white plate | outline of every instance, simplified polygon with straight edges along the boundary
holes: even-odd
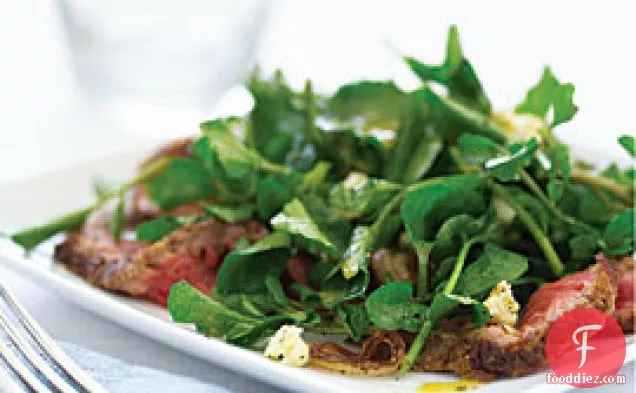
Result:
[[[299,369],[283,366],[270,361],[260,354],[198,335],[186,326],[173,324],[165,310],[150,303],[111,294],[92,287],[79,278],[53,263],[50,257],[53,243],[49,243],[40,248],[30,259],[25,259],[22,250],[3,238],[0,242],[0,262],[85,309],[148,337],[206,361],[220,365],[280,387],[300,392],[344,392],[413,393],[424,383],[438,381],[452,381],[457,379],[450,375],[431,373],[413,373],[401,378],[377,378],[349,377],[307,369]],[[42,222],[56,214],[83,206],[90,201],[90,177],[94,174],[110,175],[124,178],[132,173],[136,163],[146,156],[147,151],[137,151],[107,158],[3,187],[0,191],[0,206],[29,206],[29,209],[8,209],[2,213],[2,224],[14,223],[22,225]],[[556,392],[568,390],[569,385],[546,385],[545,371],[526,377],[499,381],[481,386],[476,392]],[[626,362],[633,360],[636,350],[633,337],[629,337]]]

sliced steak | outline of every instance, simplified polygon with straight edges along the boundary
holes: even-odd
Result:
[[[360,352],[352,351],[337,344],[328,342],[316,343],[311,343],[310,352],[310,363],[313,367],[345,374],[371,376],[381,376],[393,374],[398,370],[400,361],[406,353],[406,343],[400,332],[374,330],[364,343]]]
[[[65,241],[55,248],[55,258],[94,285],[105,289],[148,298],[160,304],[165,305],[171,285],[183,279],[208,294],[214,284],[218,266],[227,252],[231,251],[238,239],[245,238],[252,242],[256,241],[266,235],[266,229],[257,221],[248,221],[237,224],[228,224],[211,218],[202,222],[184,226],[152,245],[141,242],[122,240],[116,244],[106,230],[94,225],[95,221],[89,220],[82,231],[70,233]]]
[[[68,234],[64,242],[56,246],[54,254],[55,260],[64,264],[72,271],[84,278],[93,285],[114,291],[121,292],[136,296],[144,294],[147,290],[146,276],[131,262],[147,245],[139,242],[122,240],[119,244],[115,244],[111,241],[101,238],[88,235],[81,232],[73,232]]]
[[[266,230],[264,226],[256,221],[252,220],[237,224],[228,224],[218,220],[210,219],[203,222],[187,226],[172,233],[160,241],[145,249],[134,259],[133,263],[148,267],[149,271],[147,278],[148,286],[145,296],[158,303],[165,305],[172,285],[182,280],[186,280],[203,292],[209,294],[216,280],[217,270],[225,255],[232,250],[239,239],[244,238],[253,243],[265,236]]]
[[[619,263],[618,274],[617,292],[616,305],[614,313],[614,317],[625,333],[634,332],[635,328],[634,314],[636,303],[634,297],[635,286],[636,284],[634,266],[634,260],[630,257],[623,257]]]

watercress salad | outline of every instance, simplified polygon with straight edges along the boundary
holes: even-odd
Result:
[[[193,156],[158,160],[130,182],[101,194],[97,203],[44,225],[14,234],[13,240],[28,250],[55,234],[76,228],[93,210],[137,184],[145,184],[154,203],[166,210],[191,202],[203,202],[205,214],[232,223],[255,217],[268,225],[271,233],[255,244],[241,243],[224,258],[213,293],[203,294],[184,281],[173,286],[167,306],[175,321],[195,324],[199,332],[245,347],[259,348],[280,325],[293,324],[313,332],[343,334],[358,342],[371,329],[404,330],[416,335],[400,370],[408,371],[430,333],[443,318],[460,313],[470,313],[477,327],[490,319],[482,302],[490,290],[503,280],[512,284],[517,298],[522,304],[539,285],[590,265],[595,254],[622,255],[634,252],[633,168],[622,170],[615,163],[599,171],[572,157],[567,146],[557,139],[552,130],[573,118],[578,109],[573,100],[574,85],[560,81],[548,66],[520,103],[509,111],[495,111],[470,61],[463,54],[456,27],[450,28],[444,62],[432,66],[407,56],[403,60],[421,81],[421,88],[406,92],[390,81],[365,81],[344,85],[330,97],[315,92],[309,80],[302,91],[291,90],[280,71],[267,80],[256,71],[246,83],[254,98],[254,107],[247,117],[215,119],[201,124],[202,135],[193,143]],[[417,255],[417,272],[411,281],[390,276],[375,277],[369,261],[373,252],[382,248]],[[165,215],[137,227],[137,238],[154,242],[198,218]],[[280,280],[289,259],[300,253],[311,256],[310,287],[296,283],[285,289]],[[119,206],[110,224],[114,237],[120,236],[123,206]],[[623,135],[618,142],[634,157],[634,136]],[[372,130],[391,130],[393,137],[380,141]]]

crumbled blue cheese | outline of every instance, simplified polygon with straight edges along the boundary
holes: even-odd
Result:
[[[345,279],[349,280],[350,279],[354,277],[358,274],[360,268],[358,263],[357,260],[356,260],[352,258],[348,258],[344,263],[342,266],[342,273]]]
[[[531,138],[534,137],[540,142],[542,138],[541,131],[547,128],[546,123],[540,118],[531,114],[519,114],[507,111],[493,113],[493,119],[503,130],[509,143],[521,142],[525,142]]]
[[[282,325],[273,337],[271,337],[264,353],[265,356],[275,361],[279,361],[283,364],[296,367],[301,367],[307,364],[309,360],[309,347],[301,337],[303,329],[292,325]]]
[[[485,306],[488,310],[491,316],[491,321],[509,328],[514,327],[517,321],[520,307],[518,303],[514,298],[510,285],[506,281],[502,281],[495,286],[490,293],[489,297],[483,302]]]
[[[368,176],[364,173],[360,172],[354,172],[349,173],[347,177],[343,180],[343,186],[348,189],[356,191],[365,185],[368,180]]]

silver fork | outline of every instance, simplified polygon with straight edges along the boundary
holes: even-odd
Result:
[[[31,391],[38,393],[48,393],[52,390],[44,384],[38,375],[47,381],[53,388],[53,392],[66,393],[106,393],[108,392],[90,377],[72,360],[61,350],[17,301],[13,295],[4,285],[0,284],[0,297],[4,302],[6,309],[13,313],[21,326],[16,327],[0,307],[0,327],[21,355],[16,354],[9,346],[0,341],[0,357]],[[23,392],[22,388],[2,369],[0,364],[0,390],[10,392]],[[32,340],[46,356],[51,361],[59,368],[67,379],[74,382],[76,388],[63,379],[38,352],[24,335],[25,330]]]

